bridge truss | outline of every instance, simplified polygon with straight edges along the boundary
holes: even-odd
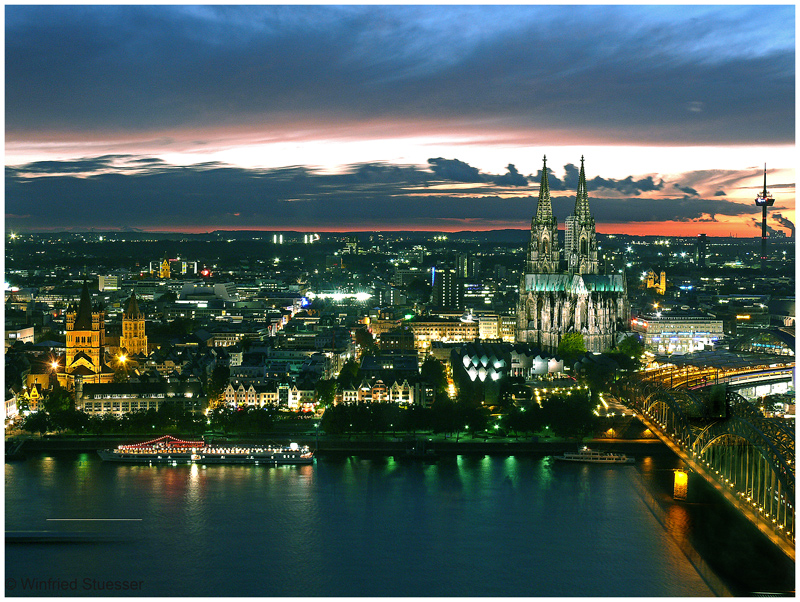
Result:
[[[650,419],[675,445],[701,465],[714,481],[734,495],[745,509],[782,538],[794,544],[795,518],[795,448],[794,423],[783,419],[766,418],[750,401],[730,390],[725,393],[724,408],[711,402],[709,397],[689,390],[668,389],[653,383],[629,383],[619,396]]]

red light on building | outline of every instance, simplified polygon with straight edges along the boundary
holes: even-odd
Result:
[[[211,276],[211,272],[208,268],[204,268],[200,273],[203,277],[207,278]]]

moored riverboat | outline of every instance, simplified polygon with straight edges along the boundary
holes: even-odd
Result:
[[[563,456],[554,456],[554,459],[559,461],[574,462],[609,464],[634,464],[635,458],[627,456],[626,454],[602,451],[592,450],[587,447],[584,447],[576,452],[565,452]]]
[[[279,446],[255,446],[228,444],[221,446],[208,444],[204,441],[186,441],[167,435],[150,441],[131,445],[120,445],[117,449],[97,450],[103,461],[126,463],[164,464],[248,464],[269,466],[307,464],[313,463],[313,452],[307,447],[292,443],[287,447]]]

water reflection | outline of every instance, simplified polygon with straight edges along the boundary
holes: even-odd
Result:
[[[653,530],[654,519],[633,491],[624,471],[558,465],[542,457],[459,456],[428,463],[365,457],[325,457],[302,467],[194,466],[160,467],[111,465],[89,458],[85,466],[75,464],[75,458],[25,466],[23,476],[7,465],[7,528],[20,528],[28,508],[60,505],[64,512],[75,512],[89,504],[99,516],[142,516],[141,537],[120,550],[77,554],[56,549],[15,549],[7,560],[7,572],[26,566],[53,566],[53,576],[87,573],[102,578],[125,575],[133,567],[148,578],[146,595],[327,596],[500,596],[691,595],[705,590],[690,565],[665,548],[663,533]],[[226,570],[211,570],[193,554],[176,553],[176,547],[219,551]],[[56,487],[41,489],[42,478],[52,478],[54,471],[60,476]],[[588,549],[597,553],[581,555],[580,570],[575,570],[576,551]],[[85,471],[88,476],[82,489],[73,476]]]

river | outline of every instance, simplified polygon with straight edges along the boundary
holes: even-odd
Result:
[[[6,544],[6,594],[13,596],[119,596],[675,596],[709,596],[753,590],[784,588],[794,579],[780,573],[765,583],[737,584],[709,569],[691,545],[692,529],[709,538],[692,520],[709,505],[672,503],[660,488],[670,474],[674,459],[642,457],[634,467],[560,464],[544,456],[446,456],[433,464],[378,455],[324,455],[311,466],[141,466],[104,463],[93,453],[62,453],[31,455],[25,461],[5,464],[6,531],[59,531],[97,534],[96,542]]]

